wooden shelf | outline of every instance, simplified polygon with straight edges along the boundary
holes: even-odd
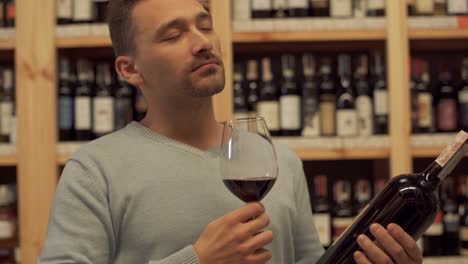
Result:
[[[16,36],[15,29],[11,28],[1,28],[0,31],[0,50],[14,50],[15,46],[15,38]]]
[[[455,137],[457,133],[437,133],[433,134],[418,134],[412,135],[411,139],[412,145],[412,156],[415,158],[426,158],[437,157],[444,149]]]
[[[1,145],[0,143],[0,166],[16,166],[17,164],[16,146],[15,145],[2,143]]]
[[[413,29],[409,31],[409,38],[412,40],[418,40],[425,39],[429,40],[436,39],[468,39],[468,29],[462,29],[451,28],[447,29]]]
[[[336,41],[354,41],[377,40],[385,40],[386,36],[385,30],[337,30],[335,31],[312,31],[290,32],[241,32],[233,34],[233,42],[236,43],[263,42],[310,42],[317,41],[315,42]]]
[[[57,48],[77,48],[100,47],[111,47],[111,40],[109,36],[84,36],[80,37],[60,37],[56,39],[56,44]]]
[[[0,40],[0,50],[13,50],[15,46],[15,41],[13,40]]]
[[[359,138],[306,138],[300,137],[274,138],[275,141],[286,145],[296,152],[297,155],[303,160],[329,160],[352,159],[382,159],[389,158],[390,154],[389,140],[388,136],[371,136],[373,137]]]

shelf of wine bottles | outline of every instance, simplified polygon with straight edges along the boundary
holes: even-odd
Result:
[[[468,15],[468,2],[461,0],[408,0],[408,15],[413,16],[434,16],[438,17],[443,16],[464,16]]]
[[[468,131],[468,56],[463,59],[454,61],[446,59],[435,59],[431,60],[413,57],[411,65],[411,76],[412,112],[411,116],[412,122],[413,133],[455,132],[461,129]]]
[[[269,56],[250,58],[235,62],[234,71],[234,112],[236,117],[242,117],[255,115],[264,117],[272,135],[277,136],[330,137],[368,137],[372,135],[387,135],[388,111],[388,96],[386,82],[384,60],[381,52],[376,51],[370,56],[366,54],[340,54],[336,56],[316,56],[312,54],[283,54],[279,56]]]
[[[5,28],[10,28],[15,27],[15,16],[16,12],[15,5],[15,0],[1,0],[0,3],[0,31],[4,29]]]
[[[58,122],[60,141],[87,141],[105,135],[123,127],[133,120],[138,120],[142,118],[146,110],[146,104],[141,95],[137,90],[121,79],[116,77],[111,62],[102,60],[94,61],[83,58],[78,59],[75,61],[62,57],[59,64],[58,111]]]
[[[313,220],[324,248],[330,246],[349,225],[375,194],[379,193],[386,184],[386,178],[370,178],[362,177],[349,179],[342,177],[329,177],[325,174],[317,174],[308,179],[311,196],[311,203],[314,214]],[[468,256],[468,198],[467,187],[468,175],[458,172],[444,181],[440,194],[440,213],[436,220],[418,242],[426,257],[437,256]]]

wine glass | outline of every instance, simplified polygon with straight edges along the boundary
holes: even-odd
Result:
[[[224,124],[221,148],[220,165],[222,178],[225,185],[232,193],[244,202],[258,202],[263,199],[273,186],[277,178],[278,172],[278,166],[276,153],[265,121],[262,117],[256,117],[254,118],[245,118],[227,121]]]

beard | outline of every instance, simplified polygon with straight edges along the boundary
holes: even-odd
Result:
[[[225,82],[225,75],[224,68],[222,65],[219,69],[211,69],[205,72],[199,76],[191,76],[187,81],[187,85],[184,85],[184,93],[189,96],[194,97],[207,97],[212,96],[221,92],[224,90]]]

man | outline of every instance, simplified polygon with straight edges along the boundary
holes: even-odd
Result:
[[[224,187],[219,175],[219,149],[222,127],[214,118],[211,96],[221,91],[224,86],[224,72],[217,35],[213,31],[211,17],[196,0],[111,0],[109,9],[111,37],[117,58],[115,63],[118,73],[129,82],[140,89],[148,105],[147,116],[139,123],[134,121],[124,129],[85,145],[67,163],[59,183],[51,214],[47,237],[39,263],[149,263],[156,264],[197,263],[206,264],[269,263],[282,264],[315,262],[323,252],[313,225],[307,187],[300,160],[289,150],[280,145],[276,145],[279,164],[279,178],[264,202],[245,205]],[[413,239],[395,225],[391,235],[384,227],[374,226],[374,233],[382,249],[364,236],[358,239],[364,253],[357,252],[355,256],[358,263],[421,263],[422,256]]]

